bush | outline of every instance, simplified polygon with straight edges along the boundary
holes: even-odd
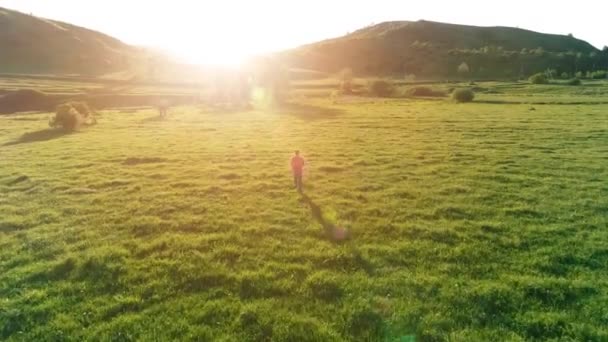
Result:
[[[72,106],[79,114],[85,118],[89,118],[92,114],[92,112],[90,108],[86,102],[79,102],[76,101],[72,102],[67,103]]]
[[[383,97],[389,97],[393,95],[395,90],[394,86],[392,82],[387,80],[375,80],[371,81],[368,87],[369,93],[374,96]]]
[[[60,105],[57,107],[55,117],[48,123],[52,127],[60,127],[68,131],[73,131],[78,129],[82,125],[95,123],[95,120],[90,109],[86,103],[82,102],[69,102]]]
[[[460,103],[471,102],[474,100],[475,95],[473,91],[473,90],[467,88],[463,88],[461,89],[457,89],[452,93],[452,97],[455,101]]]
[[[548,82],[548,80],[544,73],[539,73],[532,75],[529,79],[529,81],[533,84],[547,84]]]
[[[596,71],[592,73],[591,76],[592,79],[606,79],[608,74],[608,72],[606,71]]]
[[[564,72],[561,74],[561,78],[564,79],[568,79],[569,77],[568,73]]]
[[[577,86],[582,84],[581,80],[577,78],[575,78],[570,80],[565,84],[573,86]]]
[[[445,97],[446,95],[445,91],[435,89],[428,87],[423,86],[420,86],[416,87],[409,88],[405,91],[404,95],[407,97]]]

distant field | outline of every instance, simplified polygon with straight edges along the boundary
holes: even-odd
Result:
[[[227,341],[504,341],[545,340],[608,341],[608,103],[607,87],[536,87],[490,83],[477,86],[496,89],[501,93],[478,93],[480,101],[525,102],[521,104],[478,103],[456,104],[448,100],[369,99],[353,102],[296,94],[296,102],[282,107],[229,112],[202,107],[174,107],[167,119],[160,120],[154,110],[143,108],[100,112],[97,125],[69,135],[46,130],[49,114],[0,115],[0,340]],[[293,190],[288,163],[292,150],[301,149],[308,162],[303,196]],[[351,239],[337,243],[328,234],[337,226],[350,230]],[[530,98],[551,104],[531,105]],[[601,104],[577,104],[582,99]],[[596,94],[579,93],[593,88]]]

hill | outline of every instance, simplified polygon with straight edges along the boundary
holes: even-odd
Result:
[[[568,35],[545,34],[517,28],[501,27],[482,27],[459,25],[425,21],[412,22],[408,21],[396,21],[383,23],[365,28],[339,38],[327,40],[298,48],[284,53],[287,63],[296,67],[309,68],[329,72],[335,72],[346,67],[352,68],[356,73],[368,75],[389,74],[414,74],[418,76],[444,77],[456,75],[458,66],[465,62],[469,67],[471,76],[482,77],[494,77],[526,75],[552,68],[561,73],[574,74],[579,71],[588,71],[601,67],[608,67],[608,54],[602,52],[586,42]]]
[[[0,7],[0,73],[54,73],[63,74],[70,73],[94,75],[123,69],[128,65],[132,54],[136,52],[135,48],[107,35],[84,28],[61,22],[41,18],[6,9]]]

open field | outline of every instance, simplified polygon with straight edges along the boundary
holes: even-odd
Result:
[[[600,82],[595,95],[578,94],[578,87],[528,87],[526,93],[550,103],[531,106],[516,86],[480,85],[502,89],[500,94],[479,94],[481,100],[525,103],[521,104],[472,103],[459,105],[447,100],[375,99],[360,103],[336,102],[323,98],[302,98],[282,107],[228,112],[202,107],[174,107],[166,120],[159,119],[156,112],[145,108],[102,111],[96,125],[70,135],[46,130],[49,114],[0,115],[0,339],[14,340],[217,341],[466,341],[537,340],[608,341],[608,104],[577,104],[580,97],[598,102],[608,100],[607,88]],[[301,149],[308,163],[303,196],[293,190],[288,161],[294,149]],[[334,241],[331,234],[335,227],[347,227],[351,234],[347,241]]]

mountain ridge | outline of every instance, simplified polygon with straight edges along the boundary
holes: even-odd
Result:
[[[464,62],[472,66],[473,72],[478,76],[499,77],[527,74],[550,68],[571,74],[584,69],[606,64],[604,60],[591,61],[576,55],[593,56],[597,59],[605,57],[602,52],[587,42],[569,35],[547,34],[519,28],[499,26],[487,27],[443,23],[421,20],[419,21],[389,21],[366,27],[343,36],[305,45],[291,50],[285,51],[282,55],[287,64],[294,67],[314,69],[326,72],[336,72],[343,68],[351,68],[358,74],[368,75],[409,73],[426,76],[444,77],[455,76],[457,66]],[[487,71],[493,68],[501,68],[492,72]]]

